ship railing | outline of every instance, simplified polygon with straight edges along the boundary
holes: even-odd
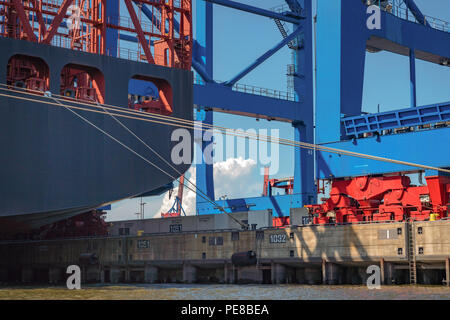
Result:
[[[281,14],[285,12],[289,12],[291,11],[288,5],[286,4],[282,4],[273,7],[268,10]]]
[[[135,30],[134,24],[131,18],[126,16],[118,16],[114,17],[107,17],[107,24],[109,24],[123,28],[131,30]],[[152,23],[146,22],[141,19],[140,23],[139,23],[144,33],[149,33],[157,35],[161,35],[161,25],[156,26]],[[154,14],[155,15],[153,23],[156,23],[156,20],[160,21],[162,15],[156,10]]]
[[[70,38],[68,37],[63,36],[59,35],[55,35],[50,43],[54,46],[68,49],[72,49],[72,42]]]
[[[185,5],[187,3],[189,3],[185,1],[187,0],[173,0],[173,6],[179,8],[183,7],[182,6],[183,1]]]
[[[142,61],[141,59],[141,55],[138,51],[132,50],[125,48],[119,48],[118,51],[118,56],[116,57],[128,60],[137,61]]]
[[[140,52],[132,49],[121,47],[117,49],[117,58],[140,62],[148,62],[144,52]],[[152,53],[152,57],[157,65],[168,66],[170,61],[166,61],[166,56]],[[173,67],[176,68],[184,69],[185,67],[181,61],[175,60]],[[107,50],[107,55],[111,56],[115,56],[112,51]]]
[[[43,9],[50,11],[57,12],[64,2],[64,0],[44,0],[46,1],[42,1],[42,5]]]
[[[296,98],[294,94],[289,92],[272,89],[259,87],[251,85],[236,83],[232,88],[232,90],[239,92],[257,95],[283,100],[294,101],[295,103]],[[205,81],[201,77],[196,75],[194,78],[194,84],[201,85],[205,85]],[[224,83],[224,81],[216,81],[219,83]]]
[[[65,1],[66,0],[45,0],[44,2],[43,0],[43,5],[47,5],[48,4],[52,6],[56,6],[60,7]],[[186,6],[186,4],[189,4],[189,0],[173,0],[173,6],[179,8],[181,8],[183,2]],[[161,3],[161,1],[156,1],[154,0],[149,2],[155,2],[155,5],[157,5]],[[146,1],[147,3],[145,4],[151,6],[151,4]],[[84,5],[87,6],[87,4]]]

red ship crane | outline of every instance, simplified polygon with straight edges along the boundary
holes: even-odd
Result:
[[[182,175],[179,181],[178,194],[175,198],[174,204],[173,205],[170,210],[166,213],[161,213],[161,217],[164,218],[175,217],[179,217],[182,213],[185,217],[186,216],[185,212],[182,206],[183,193],[184,185],[184,175]]]
[[[22,1],[11,0],[9,1],[0,1],[0,36],[56,46],[68,49],[96,54],[107,55],[169,67],[191,70],[193,40],[192,35],[192,0],[149,1],[133,0],[123,0],[126,8],[122,14],[119,5],[114,13],[108,12],[107,7],[112,5],[108,0],[64,0],[60,1],[48,0],[26,0]],[[103,78],[98,71],[84,66],[66,65],[61,72],[60,94],[67,99],[75,99],[93,103],[104,103]],[[48,68],[43,60],[17,55],[10,59],[8,66],[7,84],[13,86],[43,93],[49,90],[49,79]],[[148,99],[141,101],[135,106],[133,100],[128,107],[146,112],[168,115],[172,114],[171,89],[159,82],[160,91],[157,99]],[[134,47],[123,46],[120,31],[135,39]],[[106,34],[112,30],[117,32],[117,43],[110,43]]]
[[[114,14],[108,14],[107,7],[111,5],[107,0],[62,0],[60,4],[52,0],[23,0],[0,1],[0,34],[5,37],[24,40],[87,52],[108,55],[113,55],[160,65],[190,70],[192,54],[192,5],[191,0],[150,1],[136,0],[124,0],[126,11],[124,16],[120,11],[120,6]],[[113,52],[107,46],[107,28],[134,34],[137,38],[138,48],[137,52],[117,46],[117,52]],[[143,14],[148,18],[143,20]],[[154,53],[150,50],[154,46]]]
[[[124,6],[117,2],[102,0],[40,0],[8,0],[0,2],[0,37],[22,40],[98,55],[105,55],[178,69],[191,70],[193,42],[192,13],[192,0],[123,0]],[[105,103],[105,89],[103,76],[99,70],[84,65],[68,64],[60,72],[60,91],[51,94],[60,95],[65,99],[73,99],[93,103]],[[50,75],[49,68],[45,61],[34,57],[16,54],[8,62],[6,81],[8,86],[19,88],[43,95],[50,90]],[[107,235],[106,224],[103,219],[104,211],[95,210],[54,224],[41,228],[41,237]],[[157,89],[157,94],[153,97],[129,97],[128,108],[146,112],[167,115],[171,115],[173,110],[172,88],[168,83],[160,79],[141,79],[137,75],[136,79],[153,83]],[[183,212],[182,203],[184,175],[180,180],[179,192],[174,205],[167,215],[179,216]],[[121,45],[127,40],[127,45]]]

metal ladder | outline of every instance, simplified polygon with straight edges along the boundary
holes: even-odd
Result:
[[[415,241],[415,234],[414,221],[410,219],[407,223],[408,231],[408,258],[409,268],[410,280],[410,284],[417,284],[417,271],[416,262]]]
[[[287,32],[285,28],[285,24],[280,20],[278,19],[274,19],[275,22],[280,32],[284,39],[285,38],[288,36]],[[297,47],[294,40],[292,40],[286,45],[291,49],[297,49]]]

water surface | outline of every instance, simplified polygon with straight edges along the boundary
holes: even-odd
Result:
[[[209,285],[190,284],[133,284],[103,285],[83,285],[81,290],[69,290],[62,286],[44,287],[33,286],[7,287],[0,287],[0,299],[27,299],[50,300],[56,299],[109,300],[204,300],[230,299],[235,300],[323,300],[332,299],[355,300],[416,300],[420,299],[439,300],[450,300],[450,288],[443,286],[384,286],[378,290],[370,290],[365,286],[332,286],[318,285],[314,286],[304,285]]]

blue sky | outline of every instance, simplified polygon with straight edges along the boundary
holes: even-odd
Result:
[[[269,19],[216,5],[214,9],[214,80],[228,80],[252,62],[281,39],[280,34],[273,21]],[[367,54],[364,85],[363,111],[374,113],[379,103],[381,112],[408,107],[410,103],[409,82],[409,58],[384,52],[375,54]],[[450,69],[417,60],[417,104],[424,105],[439,102],[450,101]],[[240,83],[287,91],[286,65],[291,63],[290,49],[285,47],[240,81]],[[254,119],[215,113],[214,118],[215,124],[231,128],[278,129],[281,138],[293,139],[293,133],[290,124],[263,120],[258,122]],[[416,0],[416,3],[425,15],[450,21],[450,0]],[[245,179],[237,179],[235,183],[244,184],[249,186],[243,196],[258,196],[262,187],[262,179],[257,165],[253,165],[250,172],[245,170]],[[113,220],[134,219],[139,208],[138,200],[131,200],[114,205],[108,219]],[[293,176],[293,151],[288,147],[280,146],[280,170],[274,177]],[[282,0],[238,0],[240,2],[268,9],[284,3]],[[148,213],[147,217],[156,214],[160,207],[164,197],[146,198]],[[227,191],[222,188],[216,192],[216,197],[226,194],[232,194],[232,190]]]

